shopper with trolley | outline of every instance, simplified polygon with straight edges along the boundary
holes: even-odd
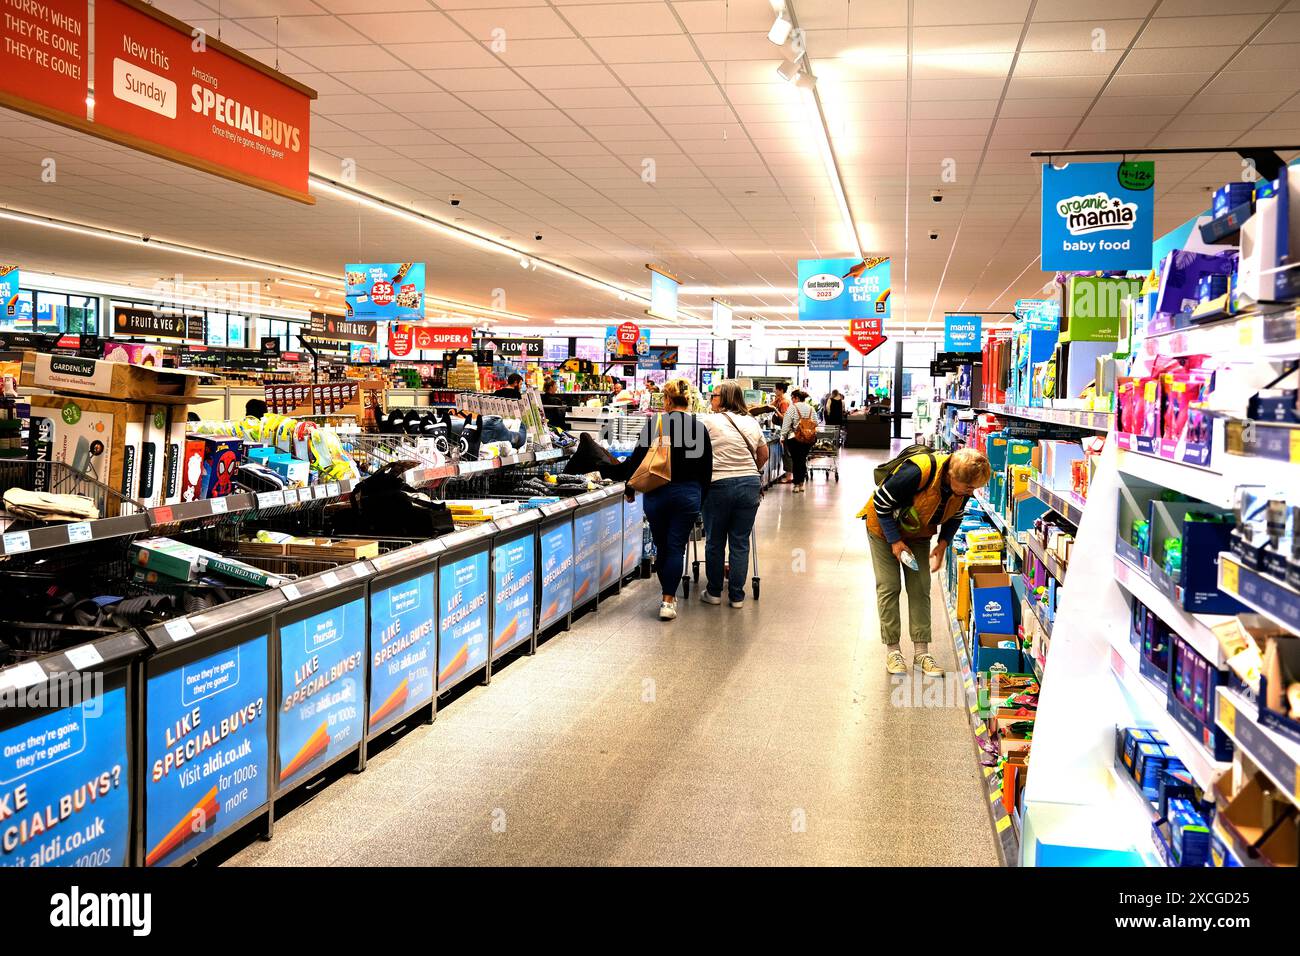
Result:
[[[866,520],[875,579],[882,641],[886,647],[886,670],[891,674],[905,674],[908,669],[901,651],[900,591],[905,581],[908,598],[909,630],[913,645],[913,666],[929,676],[944,673],[929,651],[931,636],[931,575],[939,570],[970,496],[991,479],[991,466],[982,452],[963,448],[948,456],[914,444],[894,459],[875,469],[876,489],[857,516]],[[926,567],[919,564],[916,555],[929,553]],[[932,549],[929,544],[936,532],[940,538]]]
[[[706,586],[700,597],[704,603],[720,605],[725,576],[730,608],[740,608],[744,606],[746,578],[750,562],[751,536],[762,494],[761,473],[768,459],[769,450],[758,422],[749,415],[742,387],[732,379],[719,384],[711,394],[712,413],[701,418],[710,435],[713,458],[712,479],[704,509],[706,544]]]
[[[690,382],[680,378],[668,381],[663,387],[664,412],[648,418],[632,454],[622,465],[601,468],[604,477],[627,482],[627,496],[632,499],[637,489],[643,492],[645,514],[657,552],[656,572],[661,584],[662,600],[659,613],[660,620],[674,620],[677,615],[676,591],[682,579],[686,547],[712,480],[713,454],[709,433],[699,418],[691,413]]]

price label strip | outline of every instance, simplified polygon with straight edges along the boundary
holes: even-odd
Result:
[[[91,526],[89,522],[79,522],[67,526],[67,532],[68,540],[71,544],[88,542],[92,540],[93,534]]]
[[[195,632],[191,623],[186,617],[164,622],[164,628],[168,634],[173,640],[180,641],[194,636]]]
[[[16,554],[26,552],[31,550],[31,545],[29,533],[25,531],[19,532],[12,532],[3,534],[3,549],[6,554]]]
[[[103,659],[96,647],[88,644],[70,649],[66,652],[66,656],[75,669],[79,671],[102,663]]]

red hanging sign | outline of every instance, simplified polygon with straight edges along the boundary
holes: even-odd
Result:
[[[639,340],[640,336],[640,329],[635,323],[629,322],[625,322],[618,327],[617,332],[617,336],[618,340],[621,345],[627,345],[635,347]]]
[[[850,321],[850,328],[846,340],[853,348],[865,356],[869,354],[884,343],[887,339],[882,330],[882,320],[878,318],[854,319]]]
[[[0,104],[43,118],[60,119],[49,114],[51,109],[81,124],[86,121],[89,80],[89,48],[88,6],[86,0],[42,0],[38,3],[14,2],[4,2],[0,23]]]
[[[390,328],[388,339],[388,349],[393,356],[400,357],[408,356],[413,350],[413,338],[410,326],[406,326],[394,323]]]
[[[412,326],[415,348],[426,349],[468,349],[473,347],[473,330],[468,327],[436,327]]]
[[[307,203],[315,202],[308,191],[310,104],[316,92],[138,0],[96,0],[94,33],[96,46],[94,123],[88,131],[111,140],[216,175]]]

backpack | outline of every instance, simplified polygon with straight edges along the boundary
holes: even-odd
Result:
[[[813,444],[816,438],[817,423],[813,415],[803,417],[795,408],[798,419],[791,436],[795,440],[804,444]]]
[[[924,454],[929,455],[931,459],[929,472],[918,492],[923,491],[932,483],[938,470],[934,452],[929,446],[918,444],[912,444],[903,449],[898,455],[885,463],[876,467],[873,472],[876,487],[880,487],[904,464],[914,457]]]

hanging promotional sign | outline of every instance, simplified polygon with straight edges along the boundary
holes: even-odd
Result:
[[[145,754],[145,865],[164,865],[211,842],[248,815],[260,809],[268,799],[269,754],[267,744],[268,696],[267,635],[263,635],[148,679]]]
[[[1154,162],[1114,162],[1110,163],[1072,163],[1059,168],[1049,163],[1042,166],[1041,267],[1044,271],[1100,271],[1147,270],[1151,268],[1154,214]]]
[[[21,305],[19,283],[20,285],[20,271],[18,265],[6,265],[0,264],[0,318],[12,319],[20,317]]]
[[[776,348],[775,354],[774,364],[781,365],[788,365],[801,366],[805,364],[807,357],[806,350],[801,348]]]
[[[3,15],[0,19],[0,104],[38,117],[51,118],[49,111],[53,110],[67,118],[84,123],[86,119],[89,72],[88,47],[88,5],[86,0],[42,0],[38,4],[9,1],[3,5]]]
[[[543,348],[543,340],[539,338],[513,338],[490,336],[482,339],[483,347],[489,347],[493,348],[497,356],[503,358],[529,358],[538,359],[542,356]]]
[[[131,830],[130,783],[133,768],[129,761],[125,690],[119,687],[61,710],[45,712],[33,708],[34,718],[0,731],[0,867],[81,866],[125,866]]]
[[[339,342],[355,342],[374,345],[377,341],[377,324],[372,322],[360,322],[350,321],[336,316],[313,311],[310,315],[309,333],[313,336]]]
[[[304,778],[356,745],[363,737],[365,692],[366,608],[361,598],[279,627],[281,690],[278,726],[278,787],[286,787]]]
[[[878,319],[855,319],[850,322],[849,333],[846,337],[846,341],[856,350],[864,356],[868,355],[883,344],[887,339],[882,330],[882,322]]]
[[[346,264],[345,271],[347,318],[359,322],[393,321],[416,322],[424,318],[425,263],[379,263],[375,264]]]
[[[619,326],[608,326],[606,332],[606,352],[612,358],[630,358],[649,354],[650,345],[649,341],[650,333],[648,329],[637,326],[635,323],[626,322]]]
[[[390,327],[387,345],[390,354],[394,357],[402,358],[410,355],[413,350],[413,333],[409,325],[394,324]]]
[[[679,284],[676,278],[647,265],[647,269],[651,270],[651,307],[645,312],[649,315],[666,320],[673,320],[677,319],[678,303],[678,292]]]
[[[944,352],[977,352],[981,351],[982,319],[981,315],[967,315],[945,314]]]
[[[733,315],[733,308],[715,299],[711,301],[713,306],[712,327],[713,338],[721,340],[730,339],[732,335]]]
[[[800,321],[839,321],[873,317],[882,319],[890,317],[890,281],[891,262],[889,257],[873,257],[865,260],[847,259],[800,260],[798,264],[798,304]]]
[[[807,365],[810,372],[826,372],[845,371],[849,370],[850,355],[848,349],[834,348],[808,348],[807,353]]]
[[[110,334],[119,337],[140,335],[191,340],[202,343],[205,339],[202,316],[175,314],[152,310],[117,306],[113,310],[113,316]]]
[[[88,132],[181,164],[306,203],[315,203],[308,191],[310,104],[317,93],[238,51],[139,0],[96,0],[94,34],[96,52],[94,121]]]
[[[678,362],[679,350],[678,346],[664,345],[649,346],[648,354],[638,357],[637,368],[641,370],[672,370],[676,368]]]
[[[435,616],[434,575],[430,571],[402,583],[374,590],[370,599],[371,626],[370,701],[368,728],[371,733],[381,730],[432,700],[435,691],[433,669],[437,638]]]

